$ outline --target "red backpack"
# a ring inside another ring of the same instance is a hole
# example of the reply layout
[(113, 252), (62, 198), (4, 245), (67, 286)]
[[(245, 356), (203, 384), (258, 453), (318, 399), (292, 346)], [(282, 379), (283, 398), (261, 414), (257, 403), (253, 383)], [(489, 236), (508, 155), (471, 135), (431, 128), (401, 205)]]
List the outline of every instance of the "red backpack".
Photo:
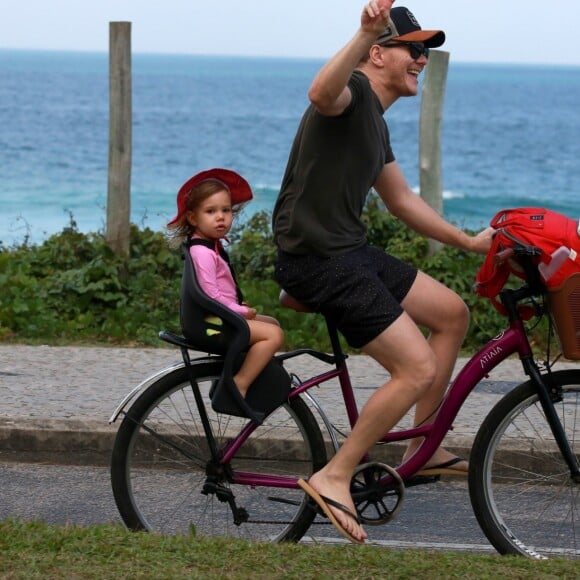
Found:
[(505, 309), (497, 297), (511, 273), (521, 278), (526, 278), (513, 260), (501, 261), (495, 258), (499, 252), (517, 245), (539, 248), (540, 253), (535, 259), (546, 286), (550, 291), (559, 288), (569, 276), (580, 271), (580, 227), (579, 222), (556, 212), (541, 208), (516, 208), (499, 211), (489, 223), (496, 231), (491, 248), (476, 276), (476, 291), (478, 295), (488, 297), (499, 312), (505, 315)]

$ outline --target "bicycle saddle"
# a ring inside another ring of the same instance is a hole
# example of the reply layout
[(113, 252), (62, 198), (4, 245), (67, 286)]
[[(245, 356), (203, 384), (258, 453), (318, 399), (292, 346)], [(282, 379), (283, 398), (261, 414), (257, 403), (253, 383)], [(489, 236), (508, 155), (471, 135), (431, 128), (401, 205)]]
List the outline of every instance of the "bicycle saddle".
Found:
[(309, 313), (314, 312), (310, 308), (296, 299), (286, 291), (282, 289), (279, 296), (279, 301), (282, 306), (292, 309), (298, 312)]
[(291, 378), (278, 360), (272, 359), (250, 387), (245, 400), (240, 394), (233, 380), (235, 374), (242, 365), (249, 346), (250, 334), (248, 324), (244, 318), (208, 296), (200, 287), (187, 242), (182, 247), (184, 262), (180, 300), (180, 319), (183, 335), (195, 350), (223, 356), (223, 368), (222, 375), (210, 391), (212, 407), (216, 412), (250, 418), (260, 424), (266, 416), (287, 399), (291, 386)]

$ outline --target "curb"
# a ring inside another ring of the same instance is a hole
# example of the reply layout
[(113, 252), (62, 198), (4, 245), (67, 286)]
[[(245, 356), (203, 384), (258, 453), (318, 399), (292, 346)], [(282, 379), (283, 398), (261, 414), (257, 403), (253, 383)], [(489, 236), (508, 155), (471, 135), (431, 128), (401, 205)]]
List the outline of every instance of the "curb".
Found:
[[(121, 421), (110, 425), (102, 421), (92, 420), (69, 420), (13, 418), (0, 420), (0, 461), (5, 461), (29, 463), (44, 462), (58, 465), (93, 466), (109, 466), (114, 440)], [(405, 448), (405, 442), (375, 446), (371, 451), (372, 460), (390, 465), (398, 464)], [(446, 448), (460, 456), (468, 458), (473, 438), (448, 436), (446, 440)], [(334, 453), (328, 436), (323, 429), (329, 457)], [(284, 438), (278, 444), (288, 447)], [(271, 445), (272, 441), (264, 441), (263, 445)]]
[(67, 420), (16, 418), (0, 419), (0, 460), (6, 461), (30, 463), (43, 462), (59, 465), (75, 465), (108, 466), (118, 424), (109, 425), (101, 421), (91, 420)]
[[(44, 463), (55, 465), (103, 467), (109, 468), (114, 440), (121, 421), (111, 424), (98, 420), (64, 420), (44, 419), (13, 418), (0, 420), (0, 462), (25, 463)], [(406, 447), (406, 442), (394, 442), (375, 445), (370, 452), (371, 462), (384, 463), (391, 466), (398, 465)], [(471, 436), (448, 435), (445, 440), (445, 448), (460, 457), (469, 460), (473, 440)], [(520, 450), (516, 448), (512, 449), (504, 449), (499, 452), (503, 459), (498, 463), (512, 466), (518, 463)], [(269, 448), (279, 446), (287, 451), (294, 446), (288, 446), (287, 441), (282, 434), (278, 441), (272, 438), (261, 442)], [(326, 441), (328, 457), (333, 456), (333, 448), (327, 433), (323, 429), (323, 435)], [(544, 463), (540, 461), (534, 468), (541, 473)], [(549, 470), (545, 475), (551, 475)]]

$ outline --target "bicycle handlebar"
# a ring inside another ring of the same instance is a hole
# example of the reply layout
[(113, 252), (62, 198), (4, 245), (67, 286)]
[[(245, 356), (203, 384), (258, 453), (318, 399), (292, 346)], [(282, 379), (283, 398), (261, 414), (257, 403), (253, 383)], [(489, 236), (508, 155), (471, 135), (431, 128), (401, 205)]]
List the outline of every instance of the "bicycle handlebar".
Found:
[[(547, 289), (542, 279), (536, 263), (532, 259), (540, 254), (539, 248), (531, 246), (515, 246), (497, 253), (496, 258), (496, 263), (502, 263), (507, 260), (512, 259), (516, 261), (523, 271), (525, 283), (520, 287), (516, 289), (505, 289), (500, 292), (500, 297), (501, 301), (512, 316), (516, 316), (518, 312), (518, 303), (526, 299), (546, 294)], [(536, 305), (532, 307), (537, 315), (541, 315), (544, 311), (540, 306)]]

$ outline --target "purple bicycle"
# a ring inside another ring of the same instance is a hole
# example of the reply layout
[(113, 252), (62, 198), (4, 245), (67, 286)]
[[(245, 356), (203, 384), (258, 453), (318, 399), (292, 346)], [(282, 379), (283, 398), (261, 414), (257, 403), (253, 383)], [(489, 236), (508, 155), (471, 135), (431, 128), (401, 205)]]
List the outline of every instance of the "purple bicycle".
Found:
[[(227, 361), (223, 353), (189, 359), (189, 352), (202, 350), (189, 339), (165, 332), (159, 336), (182, 349), (183, 361), (155, 373), (130, 393), (116, 410), (110, 422), (122, 417), (112, 452), (111, 475), (115, 500), (123, 520), (130, 529), (209, 536), (232, 536), (265, 541), (298, 541), (304, 537), (335, 537), (335, 532), (296, 483), (321, 468), (339, 444), (334, 427), (310, 389), (327, 381), (338, 378), (350, 426), (356, 422), (358, 413), (345, 356), (335, 328), (328, 323), (332, 354), (304, 349), (277, 355), (275, 364), (282, 369), (284, 361), (299, 356), (311, 356), (330, 365), (327, 371), (302, 381), (294, 377), (282, 403), (250, 418), (216, 411), (212, 399)], [(424, 438), (419, 450), (405, 462), (393, 467), (370, 456), (364, 457), (352, 478), (352, 496), (363, 524), (380, 525), (391, 520), (401, 505), (407, 486), (433, 483), (438, 477), (417, 475), (445, 437), (466, 398), (494, 367), (511, 355), (517, 355), (529, 380), (519, 385), (498, 402), (481, 425), (470, 453), (469, 494), (478, 522), (492, 545), (502, 554), (518, 554), (534, 558), (555, 556), (580, 557), (580, 370), (553, 370), (549, 361), (540, 366), (534, 360), (519, 307), (523, 304), (533, 308), (538, 317), (546, 312), (545, 289), (527, 250), (519, 249), (513, 255), (527, 272), (527, 282), (518, 289), (504, 289), (500, 297), (508, 312), (509, 326), (469, 359), (448, 390), (433, 424), (386, 433), (382, 446), (416, 437)], [(524, 525), (522, 513), (536, 518), (536, 526)], [(301, 311), (301, 307), (283, 294), (282, 302)]]

